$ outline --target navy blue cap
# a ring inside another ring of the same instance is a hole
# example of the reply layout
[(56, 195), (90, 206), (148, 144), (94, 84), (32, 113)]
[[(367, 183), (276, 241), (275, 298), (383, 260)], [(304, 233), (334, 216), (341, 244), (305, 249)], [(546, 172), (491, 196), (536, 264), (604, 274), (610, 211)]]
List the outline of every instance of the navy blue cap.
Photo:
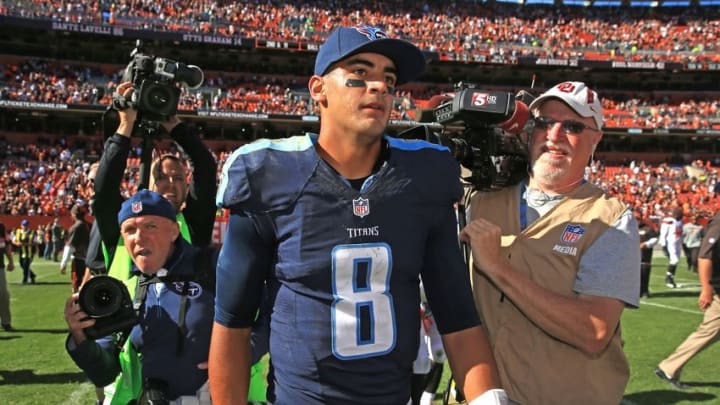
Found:
[(21, 221), (21, 225), (24, 226), (29, 225), (29, 220), (25, 219), (24, 219), (22, 220)]
[(366, 52), (377, 53), (385, 56), (393, 61), (397, 70), (397, 85), (406, 83), (414, 79), (424, 71), (425, 65), (425, 58), (421, 50), (410, 42), (404, 40), (389, 38), (386, 33), (377, 27), (367, 26), (360, 26), (356, 27), (340, 27), (334, 30), (320, 47), (316, 58), (314, 74), (322, 76), (326, 74), (332, 64), (355, 54)]
[(143, 189), (134, 194), (132, 197), (124, 201), (118, 214), (118, 223), (121, 224), (129, 218), (151, 215), (164, 217), (176, 222), (176, 211), (170, 202), (158, 193)]

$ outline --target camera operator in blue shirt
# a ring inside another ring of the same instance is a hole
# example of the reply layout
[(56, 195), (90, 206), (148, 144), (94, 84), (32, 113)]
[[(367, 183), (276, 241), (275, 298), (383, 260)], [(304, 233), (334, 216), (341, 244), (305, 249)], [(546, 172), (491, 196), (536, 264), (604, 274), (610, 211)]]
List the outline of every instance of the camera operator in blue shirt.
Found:
[[(175, 210), (170, 202), (156, 192), (142, 190), (123, 203), (117, 217), (125, 247), (133, 262), (132, 273), (140, 277), (134, 303), (139, 322), (130, 330), (128, 338), (135, 349), (141, 354), (143, 387), (140, 403), (149, 399), (159, 403), (183, 403), (178, 400), (184, 396), (196, 397), (201, 404), (210, 403), (207, 391), (207, 361), (214, 310), (214, 277), (217, 249), (205, 249), (192, 246), (181, 237)], [(90, 318), (80, 296), (88, 286), (79, 294), (74, 294), (66, 301), (65, 316), (70, 332), (66, 345), (68, 353), (96, 386), (103, 386), (111, 383), (120, 372), (119, 349), (122, 345), (114, 334), (94, 340), (88, 338), (87, 329), (97, 324), (99, 319)]]

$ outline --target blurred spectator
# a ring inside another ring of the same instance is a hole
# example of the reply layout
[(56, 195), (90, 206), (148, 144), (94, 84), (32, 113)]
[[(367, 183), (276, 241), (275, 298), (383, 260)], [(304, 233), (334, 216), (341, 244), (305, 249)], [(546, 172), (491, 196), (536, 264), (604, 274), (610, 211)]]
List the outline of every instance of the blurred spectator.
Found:
[(35, 249), (33, 241), (35, 232), (30, 229), (30, 225), (28, 219), (23, 219), (21, 222), (21, 227), (16, 230), (13, 240), (18, 252), (20, 265), (23, 270), (22, 284), (35, 283), (36, 279), (36, 274), (31, 270), (31, 266), (35, 253)]
[[(14, 262), (11, 247), (11, 243), (8, 237), (4, 224), (0, 222), (0, 324), (3, 330), (8, 331), (13, 331), (14, 329), (11, 324), (10, 295), (7, 286), (7, 279), (5, 271), (9, 272), (14, 270)], [(5, 262), (5, 258), (7, 258), (7, 265)]]
[(702, 239), (702, 232), (703, 228), (699, 222), (700, 216), (696, 214), (692, 216), (692, 220), (684, 224), (682, 228), (682, 243), (683, 251), (686, 257), (688, 270), (696, 273), (697, 271), (698, 254)]
[(50, 228), (51, 232), (52, 253), (51, 256), (53, 261), (58, 262), (59, 260), (59, 256), (63, 249), (65, 242), (65, 229), (61, 226), (57, 217), (53, 221), (53, 222)]

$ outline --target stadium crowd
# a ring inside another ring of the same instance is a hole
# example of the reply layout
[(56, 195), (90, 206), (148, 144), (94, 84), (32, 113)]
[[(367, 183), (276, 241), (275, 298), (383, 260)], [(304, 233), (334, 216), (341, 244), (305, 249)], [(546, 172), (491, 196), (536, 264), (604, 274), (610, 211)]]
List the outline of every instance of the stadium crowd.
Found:
[[(99, 143), (93, 142), (70, 144), (64, 140), (53, 142), (46, 140), (40, 141), (36, 144), (10, 145), (0, 137), (0, 170), (9, 174), (1, 180), (0, 215), (13, 215), (30, 216), (34, 215), (61, 216), (67, 215), (74, 204), (89, 202), (92, 190), (92, 184), (87, 177), (91, 164), (98, 159)], [(591, 166), (587, 174), (588, 179), (622, 200), (645, 217), (657, 221), (676, 207), (682, 207), (687, 220), (698, 214), (707, 218), (720, 209), (720, 166), (715, 162), (696, 161), (686, 166), (665, 164), (653, 165), (634, 161), (622, 166), (608, 166), (596, 160)], [(139, 146), (131, 151), (127, 168), (121, 184), (122, 194), (127, 197), (133, 194), (137, 188), (141, 150)], [(218, 178), (222, 166), (232, 147), (211, 151), (218, 164)], [(176, 147), (156, 151), (158, 153), (181, 154)]]
[(417, 44), (423, 49), (437, 52), (445, 59), (460, 59), (469, 55), (503, 55), (585, 59), (680, 62), (720, 62), (720, 18), (714, 8), (653, 9), (637, 7), (632, 9), (541, 6), (519, 7), (515, 4), (468, 2), (447, 2), (432, 0), (421, 2), (388, 1), (382, 2), (347, 1), (341, 4), (328, 0), (289, 4), (281, 2), (162, 1), (102, 2), (86, 0), (72, 1), (35, 0), (27, 2), (13, 2), (0, 5), (0, 14), (28, 18), (41, 18), (64, 22), (104, 25), (152, 30), (174, 31), (278, 40), (320, 43), (329, 27), (365, 23), (384, 27), (391, 36), (405, 38)]
[[(42, 140), (34, 144), (10, 144), (0, 137), (0, 171), (9, 174), (0, 180), (0, 215), (12, 215), (31, 216), (35, 215), (56, 216), (67, 216), (74, 204), (87, 204), (92, 194), (92, 185), (87, 178), (91, 162), (98, 159), (99, 145), (80, 143), (72, 146), (63, 139), (56, 142)], [(129, 176), (127, 181), (134, 181)]]
[[(554, 57), (572, 56), (593, 59), (626, 58), (636, 60), (694, 61), (720, 58), (720, 14), (713, 8), (684, 8), (680, 14), (671, 9), (657, 9), (650, 13), (644, 8), (623, 9), (575, 7), (517, 6), (498, 3), (492, 5), (469, 2), (383, 2), (382, 13), (379, 3), (315, 1), (297, 4), (202, 1), (157, 2), (147, 1), (119, 2), (36, 0), (0, 4), (0, 15), (78, 23), (105, 24), (143, 29), (200, 32), (209, 34), (321, 43), (327, 27), (365, 23), (383, 26), (391, 36), (406, 38), (427, 50), (445, 53), (489, 54), (500, 53)], [(65, 215), (75, 202), (88, 200), (90, 187), (84, 177), (102, 146), (97, 144), (46, 143), (15, 145), (0, 142), (0, 151), (6, 158), (1, 169), (10, 174), (1, 181), (0, 214), (27, 215)], [(112, 94), (121, 80), (124, 66), (4, 57), (0, 62), (0, 100), (83, 105), (110, 105)], [(242, 73), (206, 72), (205, 84), (197, 90), (183, 90), (178, 109), (186, 111), (199, 109), (266, 114), (317, 115), (318, 110), (308, 95), (306, 77)], [(593, 180), (649, 216), (660, 216), (674, 205), (683, 205), (689, 215), (694, 210), (715, 211), (714, 191), (718, 170), (712, 165), (703, 166), (703, 179), (690, 175), (682, 168), (639, 164), (625, 167), (594, 167)], [(720, 129), (720, 98), (715, 93), (615, 92), (602, 94), (606, 127)], [(453, 91), (449, 84), (412, 83), (398, 89), (392, 119), (415, 119), (418, 108), (425, 107), (432, 96)], [(136, 183), (138, 154), (133, 154), (123, 183), (124, 195), (131, 195)], [(225, 152), (217, 151), (218, 162), (224, 161)]]
[[(7, 62), (0, 65), (0, 100), (71, 104), (110, 105), (111, 96), (121, 79), (124, 67), (107, 65), (92, 67), (70, 63), (30, 60)], [(215, 72), (209, 72), (204, 86), (196, 90), (182, 90), (179, 110), (194, 110), (203, 109), (264, 114), (317, 115), (317, 106), (310, 100), (304, 77), (255, 74), (235, 74)], [(668, 95), (664, 93), (639, 93), (603, 92), (606, 127), (720, 129), (720, 97), (700, 94)], [(432, 95), (453, 91), (450, 85), (433, 83), (415, 83), (398, 89), (392, 119), (414, 119), (414, 109), (424, 106)]]

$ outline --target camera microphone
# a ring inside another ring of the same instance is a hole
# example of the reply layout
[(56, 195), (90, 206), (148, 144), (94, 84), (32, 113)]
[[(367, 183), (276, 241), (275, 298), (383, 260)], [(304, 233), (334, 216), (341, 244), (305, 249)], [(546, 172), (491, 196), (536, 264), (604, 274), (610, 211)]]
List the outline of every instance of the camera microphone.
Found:
[(513, 113), (510, 118), (504, 121), (497, 124), (498, 127), (510, 133), (515, 134), (519, 134), (524, 128), (530, 117), (530, 112), (528, 106), (522, 101), (516, 98), (515, 101), (515, 105)]

